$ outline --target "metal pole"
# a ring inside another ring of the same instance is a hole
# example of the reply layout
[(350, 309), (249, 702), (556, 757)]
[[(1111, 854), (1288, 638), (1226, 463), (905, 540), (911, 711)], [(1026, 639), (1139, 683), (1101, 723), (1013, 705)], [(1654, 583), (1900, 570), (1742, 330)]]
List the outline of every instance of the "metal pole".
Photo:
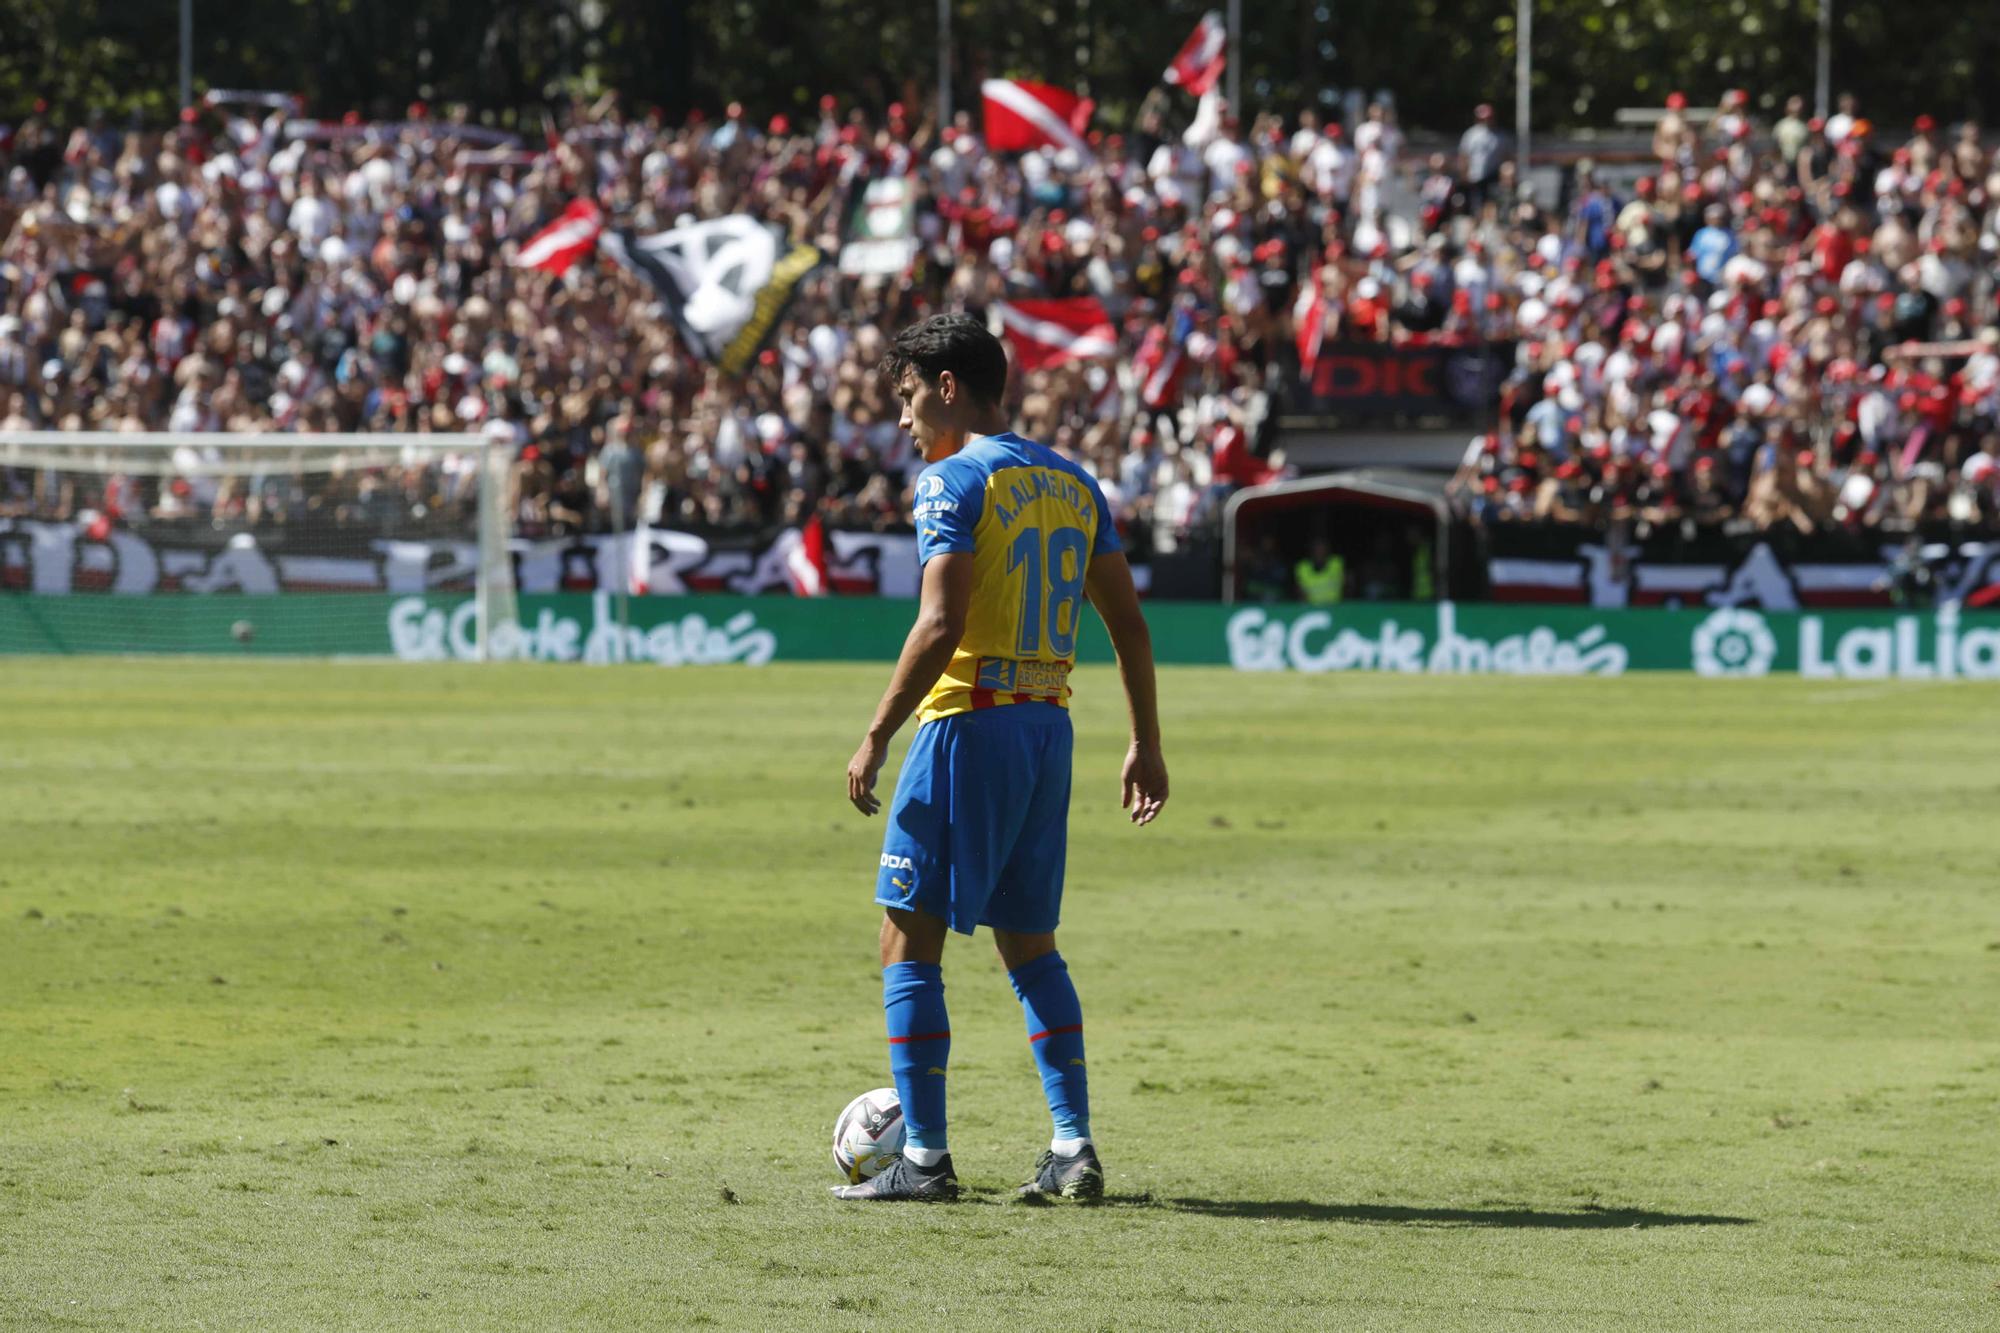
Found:
[(1828, 116), (1830, 108), (1830, 76), (1831, 52), (1832, 0), (1820, 0), (1818, 8), (1818, 32), (1816, 66), (1815, 103), (1815, 116), (1823, 120)]
[(1532, 0), (1518, 0), (1517, 13), (1516, 114), (1517, 162), (1517, 185), (1527, 184), (1530, 156), (1532, 44)]
[(951, 0), (937, 0), (938, 24), (937, 52), (938, 64), (938, 123), (940, 132), (951, 123), (952, 107), (952, 87)]
[[(492, 660), (493, 626), (498, 610), (493, 604), (490, 585), (494, 556), (493, 535), (500, 522), (501, 496), (495, 493), (501, 479), (498, 461), (500, 446), (497, 441), (482, 437), (478, 443), (478, 484), (476, 518), (478, 533), (478, 568), (475, 577), (475, 625), (477, 644), (476, 661), (487, 662)], [(183, 0), (183, 14), (190, 1)]]
[(184, 109), (192, 106), (192, 0), (180, 0), (179, 11), (179, 91), (180, 107)]
[(612, 479), (608, 488), (611, 499), (614, 540), (613, 549), (620, 554), (617, 584), (616, 610), (618, 622), (618, 649), (612, 660), (620, 663), (630, 660), (630, 626), (629, 607), (635, 562), (629, 529), (625, 526), (623, 512), (626, 501), (621, 480)]
[(1242, 113), (1241, 90), (1241, 72), (1243, 61), (1243, 52), (1241, 30), (1242, 7), (1241, 0), (1229, 0), (1227, 11), (1227, 77), (1229, 110), (1240, 119)]

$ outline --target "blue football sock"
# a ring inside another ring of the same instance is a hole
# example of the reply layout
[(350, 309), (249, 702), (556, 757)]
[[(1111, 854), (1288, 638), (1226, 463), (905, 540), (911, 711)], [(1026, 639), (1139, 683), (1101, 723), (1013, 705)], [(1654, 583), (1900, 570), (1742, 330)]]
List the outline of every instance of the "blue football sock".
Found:
[(883, 969), (884, 1002), (893, 1078), (903, 1110), (908, 1147), (941, 1150), (946, 1149), (946, 1070), (951, 1042), (940, 965), (905, 961)]
[(1054, 1136), (1060, 1140), (1090, 1137), (1087, 1080), (1080, 1004), (1061, 955), (1053, 951), (1008, 974), (1023, 1007), (1031, 1048), (1039, 1068), (1054, 1125)]

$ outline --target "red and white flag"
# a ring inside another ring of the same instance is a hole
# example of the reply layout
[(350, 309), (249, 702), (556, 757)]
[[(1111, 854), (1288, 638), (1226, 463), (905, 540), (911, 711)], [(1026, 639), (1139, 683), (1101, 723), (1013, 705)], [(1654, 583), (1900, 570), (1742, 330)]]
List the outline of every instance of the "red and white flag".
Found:
[(1049, 85), (1021, 80), (987, 79), (981, 83), (987, 146), (995, 152), (1019, 151), (1046, 145), (1071, 149), (1087, 160), (1093, 157), (1083, 137), (1095, 104), (1075, 93)]
[(1222, 77), (1226, 64), (1226, 28), (1221, 14), (1211, 10), (1203, 15), (1196, 28), (1183, 45), (1164, 74), (1164, 82), (1181, 87), (1200, 97), (1215, 87)]
[(1116, 329), (1097, 297), (1070, 298), (993, 303), (1002, 323), (1003, 336), (1014, 349), (1017, 366), (1025, 372), (1052, 365), (1116, 356), (1118, 349)]
[(1155, 410), (1166, 410), (1179, 400), (1187, 363), (1186, 344), (1192, 329), (1192, 321), (1186, 310), (1176, 311), (1170, 324), (1156, 324), (1148, 330), (1132, 363), (1139, 382), (1139, 399), (1145, 407)]
[(1316, 280), (1302, 284), (1293, 309), (1297, 350), (1301, 369), (1301, 379), (1309, 382), (1314, 374), (1324, 340), (1327, 304)]
[(589, 200), (579, 199), (572, 202), (557, 219), (527, 240), (517, 253), (513, 261), (516, 266), (538, 268), (559, 275), (594, 248), (602, 228), (602, 220), (598, 208)]
[(815, 512), (798, 532), (785, 557), (786, 573), (794, 595), (806, 597), (828, 596), (830, 589), (826, 530), (821, 516)]

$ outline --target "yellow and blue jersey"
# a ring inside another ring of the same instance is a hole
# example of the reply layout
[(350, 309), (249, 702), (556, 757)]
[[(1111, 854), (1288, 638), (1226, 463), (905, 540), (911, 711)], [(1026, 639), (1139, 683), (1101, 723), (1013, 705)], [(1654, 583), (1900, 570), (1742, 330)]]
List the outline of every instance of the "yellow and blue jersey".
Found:
[(1090, 474), (1046, 447), (1010, 433), (975, 438), (958, 453), (924, 469), (916, 482), (913, 512), (920, 564), (943, 552), (972, 552), (974, 587), (965, 632), (951, 662), (919, 707), (920, 722), (1002, 705), (1044, 700), (1065, 707), (1083, 609), (1085, 575), (1090, 559), (1121, 549), (1103, 494)]

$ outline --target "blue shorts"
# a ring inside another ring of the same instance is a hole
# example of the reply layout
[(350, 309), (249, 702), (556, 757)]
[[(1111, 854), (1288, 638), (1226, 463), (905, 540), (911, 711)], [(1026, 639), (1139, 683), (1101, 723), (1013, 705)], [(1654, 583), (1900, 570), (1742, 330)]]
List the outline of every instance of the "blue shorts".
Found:
[(1073, 733), (1067, 709), (1030, 701), (933, 719), (919, 729), (904, 760), (888, 820), (874, 901), (883, 906), (926, 911), (965, 935), (982, 925), (1019, 933), (1053, 932), (1058, 923), (1064, 876)]

